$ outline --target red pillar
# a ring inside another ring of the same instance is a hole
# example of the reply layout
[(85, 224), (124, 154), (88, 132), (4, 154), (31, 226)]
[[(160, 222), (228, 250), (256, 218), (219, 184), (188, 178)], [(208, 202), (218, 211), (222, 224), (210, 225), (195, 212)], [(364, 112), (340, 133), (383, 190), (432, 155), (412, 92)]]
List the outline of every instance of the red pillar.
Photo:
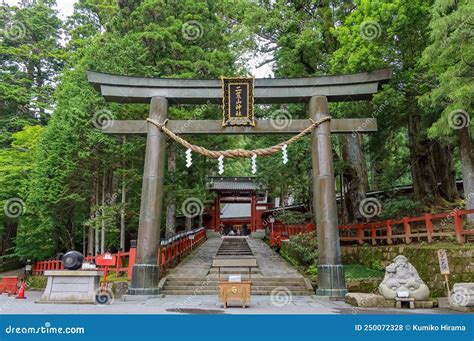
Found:
[(220, 223), (221, 225), (220, 218), (220, 195), (218, 192), (215, 202), (214, 212), (215, 222), (215, 228), (214, 226), (215, 232), (220, 232)]
[(253, 194), (251, 200), (251, 231), (254, 232), (256, 231), (256, 198), (255, 194)]
[(132, 240), (131, 243), (129, 251), (129, 255), (128, 274), (128, 280), (131, 280), (132, 278), (133, 267), (136, 261), (136, 240)]

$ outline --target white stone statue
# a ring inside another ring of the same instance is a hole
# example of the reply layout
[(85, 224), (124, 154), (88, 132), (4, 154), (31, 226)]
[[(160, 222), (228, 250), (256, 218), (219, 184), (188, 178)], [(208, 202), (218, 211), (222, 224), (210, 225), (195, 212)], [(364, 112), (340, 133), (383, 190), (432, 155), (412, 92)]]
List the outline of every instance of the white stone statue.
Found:
[(408, 297), (413, 298), (416, 300), (424, 300), (428, 299), (430, 293), (428, 288), (421, 278), (419, 276), (417, 271), (404, 255), (400, 255), (395, 257), (394, 261), (386, 267), (385, 277), (379, 286), (379, 293), (387, 299), (394, 299), (397, 297)]

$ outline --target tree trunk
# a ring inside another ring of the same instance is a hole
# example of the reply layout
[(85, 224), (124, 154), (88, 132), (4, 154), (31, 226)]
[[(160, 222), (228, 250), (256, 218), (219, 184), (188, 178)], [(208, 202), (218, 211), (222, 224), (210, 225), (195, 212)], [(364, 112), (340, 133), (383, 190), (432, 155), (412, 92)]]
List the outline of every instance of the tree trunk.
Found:
[(427, 139), (425, 132), (421, 125), (421, 116), (417, 113), (417, 109), (415, 105), (412, 105), (412, 113), (409, 114), (408, 130), (412, 180), (415, 196), (417, 199), (425, 204), (431, 204), (436, 202), (439, 197), (439, 193), (436, 176), (433, 167), (434, 162), (432, 150), (433, 142)]
[[(469, 126), (459, 129), (459, 147), (461, 160), (463, 181), (464, 197), (466, 201), (466, 209), (474, 209), (474, 151), (472, 147), (472, 139), (471, 134), (469, 130)], [(468, 223), (474, 223), (474, 214), (471, 214), (467, 216)]]
[(192, 230), (193, 220), (194, 219), (190, 217), (186, 217), (185, 222), (185, 231), (187, 232)]
[[(91, 208), (90, 215), (90, 219), (96, 218), (95, 217), (95, 210), (94, 206), (96, 205), (97, 201), (97, 189), (98, 183), (97, 174), (95, 171), (93, 174), (91, 195), (90, 204)], [(94, 237), (95, 233), (94, 232), (95, 230), (91, 225), (88, 229), (87, 251), (87, 255), (91, 255), (90, 256), (94, 255)]]
[[(98, 209), (99, 205), (99, 178), (100, 172), (98, 167), (94, 177), (95, 185), (95, 200), (96, 198), (95, 206), (96, 208), (94, 214), (94, 216), (96, 219), (99, 213)], [(99, 253), (100, 239), (99, 230), (99, 229), (96, 225), (95, 230), (95, 235), (94, 239), (95, 239), (94, 251), (94, 255), (100, 254)]]
[[(166, 226), (165, 237), (169, 238), (176, 234), (176, 200), (173, 193), (168, 193), (168, 201), (166, 209)], [(167, 170), (170, 176), (173, 177), (175, 176), (176, 168), (176, 150), (175, 145), (176, 144), (172, 143), (169, 148)]]
[(102, 211), (101, 216), (102, 214), (101, 229), (101, 233), (100, 250), (101, 254), (105, 253), (105, 221), (104, 217), (105, 213), (105, 203), (106, 199), (105, 192), (106, 194), (107, 177), (107, 173), (106, 169), (104, 169), (102, 181), (102, 204), (101, 202)]
[(440, 184), (439, 189), (441, 196), (448, 201), (451, 202), (455, 201), (458, 197), (458, 193), (456, 185), (456, 180), (454, 167), (453, 160), (453, 147), (436, 143), (433, 147), (433, 163), (434, 161), (433, 169), (434, 169), (437, 181)]
[(344, 187), (343, 185), (344, 209), (343, 208), (345, 223), (353, 223), (363, 218), (362, 217), (359, 208), (361, 200), (365, 199), (368, 188), (368, 174), (364, 155), (362, 149), (362, 138), (360, 134), (346, 134), (344, 137), (343, 154), (342, 152), (343, 160), (349, 162), (349, 165), (348, 169), (344, 171), (343, 179)]
[[(125, 169), (126, 165), (125, 156), (123, 156), (122, 163), (122, 168), (123, 176), (122, 174), (121, 202), (120, 223), (120, 250), (125, 251), (125, 219), (126, 189), (126, 182)], [(126, 140), (124, 136), (122, 142), (122, 147), (124, 147)]]

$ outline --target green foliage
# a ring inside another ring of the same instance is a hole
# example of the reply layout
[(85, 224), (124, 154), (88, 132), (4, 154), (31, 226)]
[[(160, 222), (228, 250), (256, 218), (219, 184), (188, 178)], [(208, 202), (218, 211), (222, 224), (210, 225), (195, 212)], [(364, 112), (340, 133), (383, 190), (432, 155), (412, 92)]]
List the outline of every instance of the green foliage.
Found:
[(452, 116), (456, 110), (461, 110), (465, 115), (472, 116), (474, 92), (472, 68), (474, 57), (474, 46), (472, 42), (472, 18), (474, 14), (474, 6), (472, 1), (466, 0), (457, 1), (441, 0), (435, 0), (431, 10), (432, 19), (429, 24), (430, 30), (430, 44), (423, 53), (422, 63), (428, 68), (432, 81), (429, 85), (431, 91), (419, 100), (423, 103), (442, 110), (442, 115), (429, 130), (430, 137), (435, 137), (452, 134), (457, 131), (451, 128), (455, 122)]
[(278, 220), (279, 220), (284, 224), (301, 224), (311, 220), (312, 218), (312, 214), (308, 212), (308, 213), (297, 212), (291, 211), (284, 211), (278, 215)]
[(383, 202), (382, 206), (382, 210), (381, 217), (386, 219), (393, 218), (400, 218), (404, 216), (418, 216), (424, 212), (424, 208), (422, 204), (416, 200), (409, 197), (401, 197), (403, 198), (390, 199)]
[[(101, 114), (114, 119), (144, 119), (148, 114), (148, 105), (107, 103), (87, 81), (86, 70), (129, 75), (156, 77), (213, 79), (223, 75), (247, 75), (246, 61), (261, 53), (266, 55), (277, 77), (298, 77), (368, 71), (387, 66), (394, 67), (394, 77), (372, 100), (330, 104), (331, 115), (340, 118), (374, 117), (378, 120), (379, 131), (364, 138), (363, 146), (368, 162), (369, 179), (372, 190), (410, 183), (418, 171), (413, 164), (425, 158), (433, 143), (428, 138), (441, 140), (452, 148), (456, 147), (448, 122), (449, 114), (458, 109), (470, 114), (473, 108), (472, 56), (473, 52), (471, 24), (474, 7), (470, 1), (424, 0), (287, 1), (283, 0), (238, 1), (150, 0), (143, 1), (77, 0), (74, 14), (63, 22), (58, 17), (54, 0), (23, 1), (19, 6), (0, 5), (0, 67), (0, 205), (10, 198), (20, 197), (25, 203), (25, 213), (17, 219), (0, 216), (0, 233), (2, 238), (18, 228), (15, 250), (17, 256), (44, 258), (62, 250), (81, 249), (83, 235), (89, 228), (100, 229), (105, 226), (107, 248), (118, 248), (119, 215), (124, 210), (128, 237), (135, 238), (138, 224), (145, 143), (143, 137), (127, 137), (126, 141), (102, 134), (97, 127)], [(279, 155), (258, 159), (258, 178), (271, 196), (312, 205), (310, 138), (306, 137), (288, 147), (289, 162), (284, 166)], [(164, 205), (175, 201), (178, 213), (186, 198), (197, 198), (206, 206), (213, 198), (206, 189), (206, 177), (216, 174), (216, 161), (193, 154), (193, 167), (185, 168), (184, 149), (175, 145), (176, 171), (165, 175)], [(189, 138), (190, 142), (215, 150), (238, 148), (252, 149), (277, 144), (289, 136), (276, 135), (252, 137), (202, 136)], [(307, 108), (302, 104), (286, 105), (256, 105), (256, 117), (277, 120), (283, 116), (288, 120), (307, 118)], [(209, 104), (200, 106), (172, 105), (169, 112), (170, 119), (220, 119), (221, 107)], [(420, 197), (386, 201), (383, 206), (383, 217), (416, 215), (421, 207)], [(304, 264), (315, 265), (317, 258), (316, 239), (306, 236), (291, 237), (289, 244)], [(344, 139), (332, 138), (337, 175), (352, 167), (343, 157)], [(224, 175), (250, 175), (250, 160), (226, 160)], [(286, 223), (301, 223), (313, 217), (289, 212), (279, 217)], [(110, 178), (109, 195), (117, 199), (102, 205), (102, 180), (104, 175)], [(126, 193), (126, 204), (120, 203), (123, 185)], [(459, 173), (459, 158), (455, 156), (456, 169)]]
[(44, 290), (47, 284), (47, 277), (43, 276), (36, 275), (34, 276), (30, 276), (26, 277), (25, 283), (26, 287), (26, 290), (32, 290), (30, 289), (39, 290)]
[(347, 264), (349, 265), (344, 265), (344, 269), (345, 275), (346, 280), (356, 279), (377, 278), (382, 278), (384, 275), (384, 271), (379, 270), (371, 268), (368, 268), (362, 265), (358, 264)]
[(310, 233), (306, 234), (300, 234), (291, 236), (287, 244), (286, 248), (291, 256), (295, 258), (298, 264), (307, 266), (317, 264), (318, 260), (318, 256), (317, 241), (315, 233)]

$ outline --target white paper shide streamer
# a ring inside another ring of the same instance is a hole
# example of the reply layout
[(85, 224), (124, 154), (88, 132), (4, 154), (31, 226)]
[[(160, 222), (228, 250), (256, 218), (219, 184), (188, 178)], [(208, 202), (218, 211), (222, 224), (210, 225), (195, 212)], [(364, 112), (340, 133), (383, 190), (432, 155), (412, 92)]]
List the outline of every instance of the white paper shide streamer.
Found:
[(218, 172), (221, 176), (224, 172), (224, 156), (221, 155), (218, 159)]
[(192, 153), (191, 149), (187, 149), (185, 153), (186, 157), (186, 167), (189, 168), (192, 164), (192, 156), (191, 152)]
[(255, 174), (257, 171), (257, 165), (256, 161), (257, 155), (254, 154), (251, 159), (252, 161), (252, 174)]
[(282, 148), (282, 156), (283, 164), (287, 164), (288, 161), (287, 146), (285, 143)]

